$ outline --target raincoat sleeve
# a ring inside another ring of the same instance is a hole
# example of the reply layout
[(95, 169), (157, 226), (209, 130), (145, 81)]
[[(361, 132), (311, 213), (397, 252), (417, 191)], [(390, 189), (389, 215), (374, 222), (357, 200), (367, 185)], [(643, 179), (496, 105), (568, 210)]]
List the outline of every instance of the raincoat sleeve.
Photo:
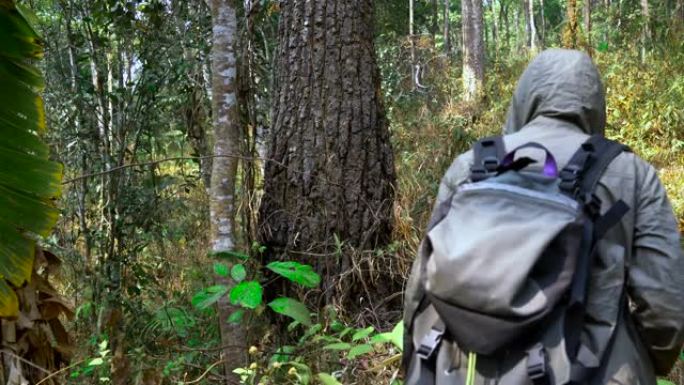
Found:
[(664, 375), (668, 373), (676, 361), (680, 353), (684, 336), (684, 262), (677, 223), (664, 189), (653, 167), (644, 163), (637, 180), (641, 181), (638, 189), (633, 248), (633, 259), (629, 268), (627, 284), (632, 307), (631, 313), (643, 342), (647, 348), (657, 374)]

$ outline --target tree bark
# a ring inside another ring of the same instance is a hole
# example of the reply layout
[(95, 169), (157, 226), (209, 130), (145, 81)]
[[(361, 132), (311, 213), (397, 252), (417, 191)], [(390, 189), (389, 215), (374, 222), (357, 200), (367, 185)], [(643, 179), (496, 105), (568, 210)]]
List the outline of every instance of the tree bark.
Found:
[(536, 51), (537, 45), (537, 34), (534, 17), (534, 0), (524, 0), (523, 2), (525, 19), (526, 23), (526, 44), (528, 48), (532, 51)]
[(508, 9), (505, 3), (501, 1), (501, 6), (500, 10), (501, 16), (500, 18), (503, 23), (505, 31), (504, 32), (505, 38), (505, 42), (506, 50), (509, 51), (510, 49), (510, 30), (508, 13)]
[[(214, 253), (231, 251), (235, 250), (235, 185), (238, 162), (236, 158), (229, 155), (239, 155), (241, 131), (236, 94), (236, 73), (237, 68), (236, 51), (237, 27), (236, 7), (233, 0), (211, 0), (212, 24), (212, 36), (213, 42), (211, 56), (212, 82), (212, 98), (214, 133), (215, 138), (214, 151), (215, 157), (212, 164), (210, 196), (211, 236), (211, 248)], [(228, 296), (224, 296), (218, 301), (219, 323), (222, 345), (232, 346), (222, 351), (225, 373), (230, 383), (237, 383), (238, 377), (232, 373), (233, 369), (246, 363), (246, 342), (243, 324), (234, 324), (227, 322), (228, 316), (237, 309), (229, 303)], [(234, 283), (230, 277), (219, 277), (218, 282), (232, 288)]]
[(567, 0), (566, 19), (567, 17), (565, 30), (563, 34), (563, 46), (566, 48), (577, 48), (577, 34), (578, 24), (577, 20), (578, 16), (577, 11), (577, 0)]
[[(357, 288), (340, 293), (335, 285), (340, 273), (351, 267), (351, 256), (340, 252), (339, 244), (365, 250), (384, 245), (390, 240), (395, 174), (373, 41), (373, 3), (368, 1), (336, 0), (303, 1), (293, 0), (281, 3), (279, 38), (272, 115), (272, 128), (264, 179), (264, 193), (260, 209), (258, 233), (260, 242), (267, 247), (264, 261), (297, 256), (304, 262), (312, 264), (323, 277), (324, 302), (331, 303), (334, 297), (351, 299), (358, 305)], [(307, 253), (321, 254), (327, 257), (307, 257)]]
[(646, 53), (648, 51), (652, 38), (652, 33), (650, 24), (651, 22), (650, 12), (650, 8), (648, 0), (640, 0), (643, 26), (641, 40), (642, 38), (642, 60), (645, 59)]
[(541, 37), (540, 44), (542, 50), (546, 45), (546, 26), (545, 15), (544, 4), (544, 0), (540, 0), (540, 12), (541, 24), (540, 22), (541, 28), (541, 34), (540, 39)]
[(451, 50), (450, 24), (450, 0), (444, 0), (444, 37), (445, 41), (444, 46), (446, 54), (449, 54)]
[(492, 38), (494, 46), (495, 55), (498, 57), (499, 48), (500, 30), (499, 32), (500, 24), (500, 20), (498, 20), (498, 13), (495, 6), (496, 2), (492, 1), (491, 5), (492, 19), (493, 23), (492, 24)]
[(591, 17), (592, 11), (592, 0), (584, 0), (584, 9), (583, 13), (585, 33), (585, 40), (587, 52), (591, 57), (593, 53), (592, 44), (592, 21)]
[(438, 31), (438, 18), (439, 12), (438, 7), (437, 0), (431, 0), (432, 17), (431, 32), (433, 43), (433, 45), (435, 41), (435, 37)]
[(482, 2), (479, 0), (462, 0), (463, 36), (463, 47), (464, 51), (463, 64), (463, 70), (464, 100), (469, 101), (473, 101), (481, 96), (484, 80), (484, 46), (483, 25)]

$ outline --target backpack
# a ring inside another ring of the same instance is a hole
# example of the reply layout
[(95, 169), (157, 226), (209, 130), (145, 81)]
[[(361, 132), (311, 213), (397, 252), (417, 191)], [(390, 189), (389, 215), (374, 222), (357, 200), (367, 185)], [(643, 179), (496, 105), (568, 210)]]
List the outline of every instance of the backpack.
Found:
[[(631, 209), (621, 200), (601, 214), (601, 203), (595, 193), (597, 182), (613, 159), (628, 148), (597, 134), (588, 138), (560, 171), (552, 154), (542, 145), (535, 142), (525, 144), (506, 154), (501, 136), (482, 139), (474, 144), (470, 179), (455, 190), (452, 195), (436, 208), (424, 241), (417, 291), (420, 295), (420, 304), (412, 319), (406, 321), (403, 364), (406, 372), (406, 385), (473, 385), (476, 373), (484, 379), (484, 384), (515, 384), (556, 385), (585, 383), (600, 366), (602, 359), (582, 333), (590, 272), (597, 242)], [(529, 171), (526, 167), (535, 161), (527, 157), (515, 157), (518, 151), (532, 148), (546, 152), (542, 172)]]

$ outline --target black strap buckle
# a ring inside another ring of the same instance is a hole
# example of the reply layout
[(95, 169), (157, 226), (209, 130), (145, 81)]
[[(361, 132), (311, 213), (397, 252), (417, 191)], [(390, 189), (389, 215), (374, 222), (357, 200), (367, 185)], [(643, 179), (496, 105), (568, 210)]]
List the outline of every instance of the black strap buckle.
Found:
[(444, 331), (433, 327), (428, 334), (423, 337), (418, 348), (415, 355), (424, 360), (429, 359), (435, 351), (439, 345), (443, 337)]
[(547, 378), (547, 358), (545, 349), (540, 342), (527, 351), (527, 372), (529, 377), (535, 385), (544, 383)]
[(486, 171), (486, 172), (491, 173), (496, 171), (500, 164), (500, 160), (493, 156), (490, 156), (488, 157), (483, 158), (482, 163), (483, 166)]
[(561, 170), (559, 174), (560, 182), (559, 186), (561, 189), (571, 193), (574, 195), (578, 192), (579, 184), (579, 177), (581, 172), (581, 168), (579, 166), (572, 164), (566, 166)]
[(587, 194), (582, 198), (583, 204), (584, 202), (584, 207), (588, 215), (593, 219), (599, 216), (602, 202), (595, 194)]

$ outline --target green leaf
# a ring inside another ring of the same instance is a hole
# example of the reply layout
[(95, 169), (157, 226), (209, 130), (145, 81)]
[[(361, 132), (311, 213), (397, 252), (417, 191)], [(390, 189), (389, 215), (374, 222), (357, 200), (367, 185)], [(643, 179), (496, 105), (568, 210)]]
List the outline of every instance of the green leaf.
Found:
[(216, 285), (204, 289), (199, 292), (193, 296), (191, 302), (193, 306), (201, 310), (205, 309), (211, 306), (219, 300), (228, 290), (227, 286), (221, 285)]
[(609, 47), (608, 42), (603, 41), (598, 44), (597, 49), (600, 52), (607, 52)]
[(62, 166), (49, 160), (49, 147), (40, 139), (46, 128), (43, 101), (40, 94), (44, 85), (41, 73), (33, 64), (42, 57), (43, 52), (39, 36), (29, 22), (26, 12), (15, 8), (15, 1), (3, 1), (0, 7), (0, 93), (0, 233), (2, 237), (0, 244), (0, 317), (12, 317), (17, 315), (18, 309), (16, 295), (9, 285), (20, 287), (30, 278), (34, 259), (36, 236), (48, 236), (60, 213), (54, 205), (61, 192)]
[(280, 297), (269, 303), (268, 306), (277, 313), (290, 317), (304, 325), (311, 326), (312, 324), (309, 311), (304, 304), (291, 298), (285, 297)]
[(233, 304), (242, 306), (247, 308), (254, 309), (262, 303), (262, 299), (263, 289), (260, 283), (255, 281), (247, 281), (240, 283), (233, 288), (230, 293), (230, 300)]
[(308, 328), (304, 335), (299, 339), (299, 344), (303, 343), (314, 335), (322, 330), (323, 326), (319, 323), (316, 324)]
[(282, 363), (287, 362), (292, 359), (295, 352), (295, 347), (290, 345), (286, 345), (277, 349), (271, 358), (269, 362), (277, 362)]
[(335, 379), (332, 375), (325, 373), (320, 373), (317, 375), (320, 382), (324, 385), (342, 385), (342, 383), (341, 383)]
[(657, 385), (676, 385), (673, 382), (663, 379), (657, 379)]
[(315, 288), (320, 284), (321, 278), (313, 269), (310, 265), (303, 264), (293, 261), (286, 261), (284, 262), (271, 262), (266, 267), (272, 271), (296, 283), (308, 288)]
[(340, 343), (335, 343), (324, 346), (323, 349), (328, 350), (346, 350), (351, 349), (352, 345), (348, 343), (342, 342), (338, 342)]
[(356, 341), (367, 337), (376, 330), (371, 326), (364, 329), (361, 329), (356, 332), (352, 337), (352, 341)]
[(231, 272), (231, 276), (236, 282), (240, 282), (244, 280), (246, 277), (246, 270), (243, 264), (237, 264), (232, 267)]
[(228, 268), (225, 264), (216, 262), (214, 265), (214, 272), (218, 275), (222, 277), (227, 277), (229, 273), (229, 269)]
[(234, 324), (238, 324), (241, 322), (244, 315), (244, 310), (237, 310), (230, 314), (230, 315), (227, 320), (228, 323)]
[(373, 349), (372, 345), (368, 344), (361, 344), (363, 345), (358, 345), (351, 348), (348, 353), (347, 356), (348, 359), (353, 359), (361, 355), (369, 353), (373, 351)]
[(104, 362), (103, 358), (99, 357), (92, 359), (87, 365), (92, 367), (93, 366), (99, 366), (103, 364)]
[(384, 343), (389, 342), (396, 346), (400, 351), (403, 351), (403, 342), (404, 326), (403, 321), (399, 321), (395, 326), (391, 332), (378, 334), (370, 339), (372, 343)]

